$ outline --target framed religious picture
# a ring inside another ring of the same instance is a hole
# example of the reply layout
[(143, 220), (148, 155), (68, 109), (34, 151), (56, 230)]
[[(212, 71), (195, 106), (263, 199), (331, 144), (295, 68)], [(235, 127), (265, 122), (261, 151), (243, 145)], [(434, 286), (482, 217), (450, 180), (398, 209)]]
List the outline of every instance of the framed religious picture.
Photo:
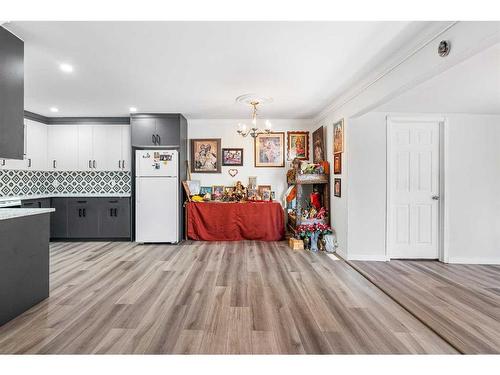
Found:
[(247, 199), (252, 200), (253, 200), (257, 197), (256, 196), (258, 193), (256, 189), (247, 189)]
[(342, 154), (340, 153), (336, 154), (334, 154), (334, 174), (341, 174), (342, 172)]
[(215, 200), (221, 200), (224, 194), (224, 186), (218, 186), (214, 185), (212, 188), (212, 199)]
[(268, 197), (265, 200), (269, 200), (270, 196), (271, 189), (271, 185), (259, 185), (258, 188), (258, 195), (264, 200), (264, 196)]
[(323, 126), (314, 131), (313, 134), (313, 163), (317, 163), (321, 162), (325, 160), (325, 156), (324, 149), (325, 151), (324, 136), (324, 130)]
[(259, 133), (254, 141), (255, 160), (254, 158), (255, 167), (285, 167), (284, 146), (284, 132), (273, 132), (271, 133)]
[(341, 197), (341, 179), (339, 178), (335, 178), (334, 181), (334, 196), (339, 197)]
[(243, 148), (223, 148), (222, 151), (222, 165), (225, 166), (243, 166)]
[(221, 139), (191, 139), (191, 173), (221, 173)]
[(296, 158), (303, 160), (309, 160), (309, 132), (305, 131), (292, 131), (287, 133), (287, 156), (288, 160), (292, 160)]
[(333, 125), (334, 133), (334, 154), (341, 153), (344, 151), (344, 121), (342, 118), (341, 120)]
[(201, 186), (200, 189), (200, 195), (205, 196), (203, 195), (210, 194), (211, 196), (212, 192), (212, 187), (210, 186)]

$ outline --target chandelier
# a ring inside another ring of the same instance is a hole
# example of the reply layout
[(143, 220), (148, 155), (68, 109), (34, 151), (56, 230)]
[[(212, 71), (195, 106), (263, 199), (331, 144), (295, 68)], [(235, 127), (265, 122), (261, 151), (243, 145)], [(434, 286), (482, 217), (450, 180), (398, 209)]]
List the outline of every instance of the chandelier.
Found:
[(253, 108), (252, 118), (251, 121), (251, 125), (247, 126), (247, 124), (243, 123), (239, 123), (237, 132), (240, 136), (245, 137), (250, 134), (255, 139), (259, 133), (270, 133), (272, 130), (272, 126), (269, 120), (264, 120), (264, 126), (263, 130), (259, 130), (259, 124), (262, 120), (258, 120), (258, 111), (257, 106), (263, 102), (269, 102), (273, 100), (269, 98), (256, 98), (255, 94), (246, 94), (248, 95), (243, 95), (237, 98), (236, 101), (245, 103), (251, 105)]

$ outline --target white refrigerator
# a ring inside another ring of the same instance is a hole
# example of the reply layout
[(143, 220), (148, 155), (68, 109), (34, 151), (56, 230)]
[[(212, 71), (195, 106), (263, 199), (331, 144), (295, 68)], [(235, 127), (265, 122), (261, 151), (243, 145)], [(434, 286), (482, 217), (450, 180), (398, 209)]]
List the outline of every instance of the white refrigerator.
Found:
[(136, 242), (145, 243), (179, 243), (179, 190), (178, 167), (178, 152), (174, 150), (136, 150), (135, 208), (135, 224)]

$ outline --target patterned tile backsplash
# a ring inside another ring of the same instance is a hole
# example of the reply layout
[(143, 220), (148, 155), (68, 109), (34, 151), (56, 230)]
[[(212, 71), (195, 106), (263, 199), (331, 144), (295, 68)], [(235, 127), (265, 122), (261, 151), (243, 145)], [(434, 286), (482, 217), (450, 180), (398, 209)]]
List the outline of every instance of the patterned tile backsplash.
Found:
[(131, 192), (131, 173), (124, 171), (37, 171), (12, 170), (0, 170), (0, 197), (28, 195), (34, 195), (49, 194), (53, 195), (62, 194), (127, 194)]

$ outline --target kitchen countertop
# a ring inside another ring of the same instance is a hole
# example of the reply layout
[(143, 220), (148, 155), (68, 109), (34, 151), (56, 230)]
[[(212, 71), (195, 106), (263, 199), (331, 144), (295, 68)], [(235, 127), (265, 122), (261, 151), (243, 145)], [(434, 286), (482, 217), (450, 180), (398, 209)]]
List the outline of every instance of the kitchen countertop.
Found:
[(130, 193), (126, 194), (44, 194), (34, 195), (12, 196), (8, 196), (0, 197), (0, 201), (17, 200), (29, 200), (33, 199), (54, 198), (60, 197), (63, 198), (68, 198), (73, 197), (77, 198), (81, 197), (85, 197), (92, 198), (90, 197), (101, 198), (126, 198), (131, 197)]
[(11, 219), (15, 218), (28, 216), (49, 213), (56, 211), (54, 208), (37, 208), (33, 209), (29, 208), (2, 208), (0, 211), (0, 221), (3, 220)]

